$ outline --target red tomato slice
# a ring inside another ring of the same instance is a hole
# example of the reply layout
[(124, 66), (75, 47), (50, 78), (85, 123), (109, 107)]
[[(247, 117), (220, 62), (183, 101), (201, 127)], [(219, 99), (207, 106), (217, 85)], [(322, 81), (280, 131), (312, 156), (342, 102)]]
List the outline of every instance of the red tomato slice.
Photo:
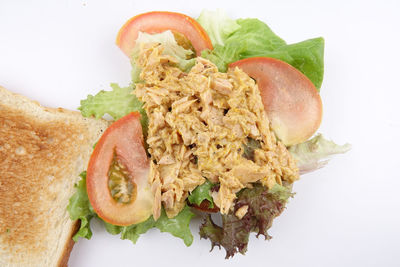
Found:
[(229, 64), (229, 68), (239, 67), (257, 82), (265, 109), (270, 120), (272, 128), (278, 137), (286, 145), (294, 145), (305, 141), (311, 137), (319, 127), (322, 117), (322, 104), (320, 96), (317, 90), (311, 81), (297, 69), (283, 61), (271, 58), (263, 57), (254, 57), (245, 59)]
[(136, 41), (139, 31), (152, 34), (159, 33), (169, 30), (183, 34), (191, 43), (195, 50), (197, 55), (200, 55), (202, 50), (207, 49), (213, 50), (213, 47), (211, 41), (206, 32), (197, 21), (190, 17), (183, 14), (172, 12), (155, 11), (153, 12), (143, 13), (132, 18), (125, 23), (120, 30), (116, 39), (116, 43), (125, 54), (130, 57)]
[[(90, 159), (87, 171), (87, 189), (89, 200), (98, 216), (108, 223), (124, 226), (138, 223), (144, 221), (152, 214), (153, 196), (148, 182), (149, 162), (143, 144), (143, 136), (140, 121), (140, 114), (137, 112), (133, 112), (118, 120), (111, 125), (104, 133), (96, 145)], [(115, 200), (112, 195), (109, 186), (109, 171), (115, 157), (126, 168), (131, 183), (136, 186), (136, 197), (132, 197), (132, 201), (126, 203), (122, 203)]]

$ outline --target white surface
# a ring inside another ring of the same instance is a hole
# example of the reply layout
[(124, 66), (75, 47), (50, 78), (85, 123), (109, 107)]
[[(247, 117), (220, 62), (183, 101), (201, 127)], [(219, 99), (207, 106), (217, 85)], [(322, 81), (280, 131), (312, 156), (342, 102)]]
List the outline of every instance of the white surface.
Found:
[(353, 151), (337, 157), (324, 169), (303, 177), (295, 185), (296, 197), (290, 201), (287, 209), (275, 222), (270, 232), (275, 237), (268, 242), (251, 237), (247, 256), (238, 255), (230, 260), (224, 260), (225, 251), (216, 249), (210, 254), (209, 240), (198, 240), (198, 220), (193, 223), (194, 244), (187, 249), (181, 240), (154, 230), (142, 236), (136, 245), (108, 234), (97, 223), (93, 225), (94, 235), (90, 241), (81, 240), (75, 245), (69, 262), (70, 266), (247, 266), (336, 266), (400, 266), (399, 248), (400, 232), (400, 183), (399, 154), (400, 120), (399, 51), (400, 1), (307, 1), (214, 1), (153, 1), (2, 1), (0, 3), (0, 84), (12, 91), (20, 93), (53, 107), (59, 106), (74, 109), (79, 106), (79, 100), (102, 89), (107, 89), (110, 82), (129, 84), (130, 63), (113, 43), (121, 25), (132, 16), (145, 11), (156, 10), (178, 11), (197, 17), (203, 8), (224, 8), (233, 18), (254, 17), (263, 20), (280, 36), (290, 43), (318, 36), (325, 36), (325, 79), (321, 90), (324, 106), (324, 119), (320, 131), (340, 143), (349, 142), (353, 144)]

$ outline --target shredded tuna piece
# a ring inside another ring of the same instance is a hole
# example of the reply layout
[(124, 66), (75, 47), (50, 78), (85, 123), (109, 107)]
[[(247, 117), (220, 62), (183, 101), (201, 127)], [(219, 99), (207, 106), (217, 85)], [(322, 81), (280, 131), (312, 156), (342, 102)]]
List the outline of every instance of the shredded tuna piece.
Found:
[(211, 85), (213, 89), (220, 93), (224, 95), (230, 95), (232, 92), (233, 85), (227, 80), (223, 78), (219, 78), (217, 77), (213, 79)]
[[(251, 187), (253, 183), (261, 183), (269, 188), (284, 181), (291, 183), (299, 178), (299, 172), (294, 160), (283, 144), (277, 140), (270, 127), (268, 118), (264, 110), (259, 90), (253, 79), (239, 69), (231, 69), (226, 73), (220, 73), (214, 64), (203, 58), (196, 58), (196, 65), (186, 74), (176, 67), (176, 60), (162, 54), (163, 47), (157, 44), (143, 46), (137, 63), (142, 69), (140, 77), (144, 82), (136, 85), (135, 94), (142, 101), (149, 118), (149, 125), (147, 142), (152, 161), (157, 163), (152, 165), (154, 176), (149, 179), (155, 188), (157, 203), (161, 201), (169, 217), (175, 216), (183, 208), (188, 194), (207, 179), (215, 183), (220, 183), (220, 191), (212, 193), (215, 203), (224, 215), (231, 210), (237, 192), (246, 187)], [(260, 145), (251, 151), (251, 159), (244, 157), (244, 151), (249, 138), (256, 140)], [(239, 215), (245, 214), (244, 208)], [(155, 209), (159, 212), (160, 205)]]
[(246, 214), (248, 211), (248, 207), (249, 209), (248, 205), (246, 205), (241, 207), (235, 212), (235, 216), (239, 219), (242, 219)]
[(154, 163), (151, 163), (150, 168), (149, 180), (152, 185), (151, 189), (154, 196), (153, 209), (153, 216), (156, 221), (160, 216), (161, 214), (161, 183), (158, 170), (156, 168)]

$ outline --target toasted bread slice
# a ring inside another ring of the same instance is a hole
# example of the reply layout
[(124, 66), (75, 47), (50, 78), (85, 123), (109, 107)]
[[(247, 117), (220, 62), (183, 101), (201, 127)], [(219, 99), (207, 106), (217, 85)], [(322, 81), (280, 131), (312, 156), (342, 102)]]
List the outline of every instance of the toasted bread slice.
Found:
[(72, 236), (77, 230), (78, 222), (70, 220), (69, 215), (66, 209), (69, 199), (74, 192), (74, 185), (79, 179), (79, 174), (86, 169), (93, 146), (107, 126), (106, 121), (82, 117), (79, 112), (66, 110), (60, 108), (56, 109), (42, 107), (37, 103), (0, 87), (0, 266), (67, 266), (69, 255), (73, 245)]

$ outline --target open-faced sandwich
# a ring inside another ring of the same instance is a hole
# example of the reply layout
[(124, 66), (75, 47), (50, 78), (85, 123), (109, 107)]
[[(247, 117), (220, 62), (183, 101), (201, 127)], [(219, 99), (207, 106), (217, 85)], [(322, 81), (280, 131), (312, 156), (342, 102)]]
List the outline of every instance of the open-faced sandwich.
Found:
[[(316, 133), (322, 118), (322, 104), (319, 92), (322, 83), (324, 42), (321, 37), (289, 45), (271, 31), (266, 24), (256, 19), (244, 19), (232, 20), (220, 11), (204, 11), (197, 20), (182, 14), (170, 12), (151, 12), (135, 16), (122, 27), (117, 38), (117, 44), (132, 62), (132, 85), (123, 88), (113, 84), (113, 91), (103, 91), (82, 101), (80, 109), (83, 115), (99, 118), (109, 114), (114, 121), (97, 143), (87, 169), (68, 208), (72, 219), (81, 219), (81, 227), (75, 237), (91, 238), (90, 219), (96, 217), (103, 221), (108, 232), (136, 242), (139, 236), (154, 227), (183, 239), (187, 246), (194, 241), (188, 224), (194, 215), (191, 209), (195, 208), (205, 213), (204, 223), (200, 226), (200, 236), (225, 249), (228, 257), (245, 252), (251, 231), (270, 239), (267, 232), (274, 218), (282, 212), (288, 199), (292, 196), (292, 185), (302, 174), (322, 167), (330, 155), (347, 151), (349, 146), (338, 146)], [(219, 213), (223, 224), (217, 225), (211, 217), (210, 213)]]
[(321, 37), (289, 45), (270, 30), (266, 24), (256, 19), (231, 19), (222, 12), (204, 11), (197, 20), (182, 14), (170, 12), (151, 12), (135, 16), (122, 27), (117, 38), (117, 44), (132, 62), (132, 83), (125, 88), (112, 83), (112, 91), (102, 91), (81, 101), (80, 113), (59, 109), (45, 108), (23, 97), (0, 88), (0, 252), (0, 266), (66, 266), (73, 243), (80, 237), (91, 238), (90, 220), (96, 218), (103, 222), (107, 231), (136, 243), (140, 235), (153, 227), (182, 239), (187, 246), (192, 245), (193, 237), (188, 224), (195, 215), (202, 215), (204, 221), (200, 227), (200, 236), (210, 240), (213, 246), (225, 247), (227, 259), (237, 252), (245, 254), (251, 232), (270, 238), (267, 231), (271, 226), (273, 219), (283, 211), (289, 198), (293, 196), (292, 185), (303, 174), (325, 166), (330, 155), (347, 152), (349, 145), (339, 146), (317, 133), (322, 117), (322, 102), (319, 92), (323, 78), (323, 60), (324, 42)]

